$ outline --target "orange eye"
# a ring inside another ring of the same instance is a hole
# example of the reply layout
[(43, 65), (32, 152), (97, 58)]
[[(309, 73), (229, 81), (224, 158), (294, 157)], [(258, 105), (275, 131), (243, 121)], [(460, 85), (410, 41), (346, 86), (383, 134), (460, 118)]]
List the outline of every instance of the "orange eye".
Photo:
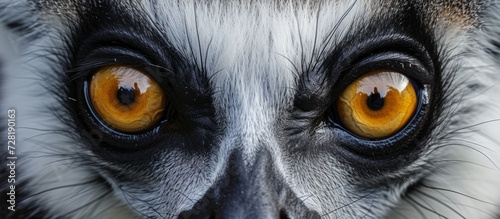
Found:
[(343, 92), (337, 101), (337, 108), (340, 119), (346, 128), (355, 134), (365, 138), (374, 139), (386, 138), (394, 134), (400, 130), (409, 122), (416, 110), (418, 99), (415, 89), (409, 78), (400, 73), (388, 70), (380, 70), (367, 73), (348, 86)]
[(144, 131), (156, 124), (162, 117), (166, 102), (166, 97), (163, 91), (157, 82), (148, 75), (131, 67), (121, 66), (111, 66), (99, 69), (92, 77), (90, 82), (89, 91), (90, 99), (95, 110), (99, 116), (107, 125), (116, 130), (124, 132), (139, 132)]

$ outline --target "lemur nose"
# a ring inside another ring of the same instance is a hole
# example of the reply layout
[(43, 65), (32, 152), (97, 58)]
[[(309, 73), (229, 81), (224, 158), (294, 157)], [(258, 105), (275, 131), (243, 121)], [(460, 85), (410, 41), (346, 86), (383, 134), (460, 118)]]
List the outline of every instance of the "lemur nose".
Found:
[(264, 150), (259, 153), (257, 158), (251, 166), (246, 165), (240, 152), (233, 153), (231, 157), (225, 174), (207, 193), (204, 198), (197, 202), (191, 210), (182, 213), (178, 218), (198, 218), (217, 219), (221, 218), (242, 219), (257, 219), (261, 218), (266, 219), (311, 218), (320, 218), (318, 213), (308, 210), (286, 185), (283, 180), (276, 172), (273, 166), (270, 153)]

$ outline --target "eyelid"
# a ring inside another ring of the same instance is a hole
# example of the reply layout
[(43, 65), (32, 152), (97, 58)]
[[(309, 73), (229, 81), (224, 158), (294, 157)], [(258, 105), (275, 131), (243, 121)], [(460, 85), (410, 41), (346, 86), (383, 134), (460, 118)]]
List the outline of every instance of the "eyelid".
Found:
[[(433, 69), (431, 69), (423, 63), (417, 58), (411, 55), (405, 53), (391, 52), (382, 53), (376, 54), (364, 59), (357, 63), (352, 67), (352, 71), (347, 74), (350, 74), (356, 78), (362, 75), (367, 72), (379, 69), (387, 69), (402, 72), (406, 75), (416, 80), (422, 84), (427, 84), (432, 83), (432, 79)], [(353, 72), (358, 73), (353, 75), (352, 74)]]
[(88, 77), (101, 68), (112, 65), (125, 65), (134, 67), (140, 69), (144, 69), (150, 72), (154, 72), (147, 69), (148, 66), (151, 66), (151, 62), (139, 53), (131, 51), (126, 48), (116, 47), (103, 47), (97, 48), (82, 56), (78, 58), (78, 64), (68, 72), (69, 76), (72, 80), (76, 80), (80, 78), (84, 78)]

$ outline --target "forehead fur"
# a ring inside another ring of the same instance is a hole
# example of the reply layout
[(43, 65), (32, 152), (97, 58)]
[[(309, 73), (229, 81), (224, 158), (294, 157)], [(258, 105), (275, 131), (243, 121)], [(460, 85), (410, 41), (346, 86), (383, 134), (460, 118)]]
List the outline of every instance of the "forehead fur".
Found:
[[(413, 0), (409, 1), (401, 0), (374, 0), (372, 1), (374, 8), (380, 8), (381, 11), (394, 13), (394, 9), (402, 9), (406, 7), (417, 7), (426, 15), (435, 19), (441, 19), (464, 24), (471, 24), (476, 20), (478, 12), (480, 11), (482, 3), (477, 0)], [(87, 4), (98, 4), (102, 1), (92, 0), (79, 1), (71, 0), (34, 0), (39, 7), (43, 8), (45, 12), (60, 14), (74, 14), (76, 9), (76, 5)], [(329, 2), (351, 2), (344, 0), (337, 0), (333, 1), (329, 0), (296, 1), (288, 0), (260, 0), (258, 1), (253, 1), (249, 4), (273, 4), (277, 6), (282, 6), (290, 4), (290, 3), (297, 6), (300, 5), (317, 6)], [(116, 1), (125, 8), (133, 9), (139, 4), (140, 0), (127, 0), (123, 1)], [(247, 4), (247, 1), (221, 1), (225, 4), (230, 5), (243, 5)], [(217, 1), (196, 0), (193, 2), (202, 3), (212, 3)], [(147, 0), (143, 2), (157, 2), (155, 1)], [(179, 1), (177, 0), (172, 0), (171, 2)]]
[(386, 1), (380, 0), (382, 1), (374, 1), (374, 4), (381, 5), (379, 7), (382, 13), (395, 13), (395, 10), (403, 10), (409, 7), (414, 7), (423, 14), (425, 18), (429, 19), (428, 22), (443, 22), (457, 26), (468, 26), (473, 25), (477, 22), (478, 15), (481, 10), (482, 6), (481, 2), (477, 0), (422, 0), (408, 1), (402, 0)]

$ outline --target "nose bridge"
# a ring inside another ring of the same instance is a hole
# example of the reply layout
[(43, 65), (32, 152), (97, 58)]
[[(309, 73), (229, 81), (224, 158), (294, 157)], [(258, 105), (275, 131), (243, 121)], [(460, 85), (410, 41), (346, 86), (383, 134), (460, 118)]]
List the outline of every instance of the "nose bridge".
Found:
[[(282, 178), (274, 166), (275, 161), (272, 153), (279, 149), (276, 139), (274, 125), (280, 105), (278, 95), (282, 82), (274, 77), (275, 69), (257, 57), (253, 57), (245, 63), (241, 63), (230, 72), (238, 77), (228, 77), (229, 82), (225, 87), (227, 104), (223, 106), (227, 123), (225, 140), (230, 145), (229, 154), (224, 173), (220, 177), (216, 187), (211, 190), (216, 203), (213, 210), (214, 218), (288, 218), (281, 215), (285, 196), (284, 183)], [(258, 60), (259, 64), (255, 64)]]
[(280, 171), (280, 152), (283, 148), (279, 143), (276, 124), (285, 104), (283, 100), (292, 97), (288, 88), (293, 84), (287, 77), (283, 77), (278, 74), (280, 68), (268, 64), (252, 64), (253, 60), (248, 63), (241, 62), (233, 68), (227, 69), (225, 73), (217, 76), (216, 85), (221, 88), (215, 96), (215, 105), (220, 111), (221, 120), (225, 121), (220, 153), (224, 163), (218, 173), (218, 178), (202, 199), (198, 201), (192, 209), (183, 213), (183, 218), (290, 218), (286, 215), (296, 215), (292, 218), (318, 218), (317, 213), (309, 211), (301, 202), (296, 202), (297, 198), (287, 185)]
[(252, 163), (256, 152), (264, 146), (273, 145), (274, 133), (273, 127), (276, 119), (279, 106), (278, 102), (274, 96), (275, 91), (269, 89), (271, 81), (269, 74), (272, 71), (264, 66), (258, 68), (253, 67), (241, 68), (234, 68), (232, 74), (239, 76), (226, 78), (228, 82), (223, 88), (219, 109), (223, 110), (224, 120), (226, 123), (225, 137), (226, 142), (232, 145), (230, 150), (241, 150), (249, 165)]
[[(279, 218), (281, 198), (283, 193), (282, 185), (284, 185), (273, 165), (274, 161), (270, 151), (277, 150), (273, 127), (275, 122), (277, 106), (269, 88), (269, 74), (272, 70), (265, 65), (257, 65), (250, 67), (233, 69), (235, 74), (239, 74), (239, 77), (231, 78), (232, 82), (226, 86), (227, 96), (227, 103), (224, 107), (227, 124), (226, 135), (225, 137), (230, 146), (230, 150), (224, 173), (220, 177), (216, 187), (213, 191), (215, 200), (218, 204), (214, 206), (216, 218)], [(241, 66), (246, 66), (242, 62)]]

